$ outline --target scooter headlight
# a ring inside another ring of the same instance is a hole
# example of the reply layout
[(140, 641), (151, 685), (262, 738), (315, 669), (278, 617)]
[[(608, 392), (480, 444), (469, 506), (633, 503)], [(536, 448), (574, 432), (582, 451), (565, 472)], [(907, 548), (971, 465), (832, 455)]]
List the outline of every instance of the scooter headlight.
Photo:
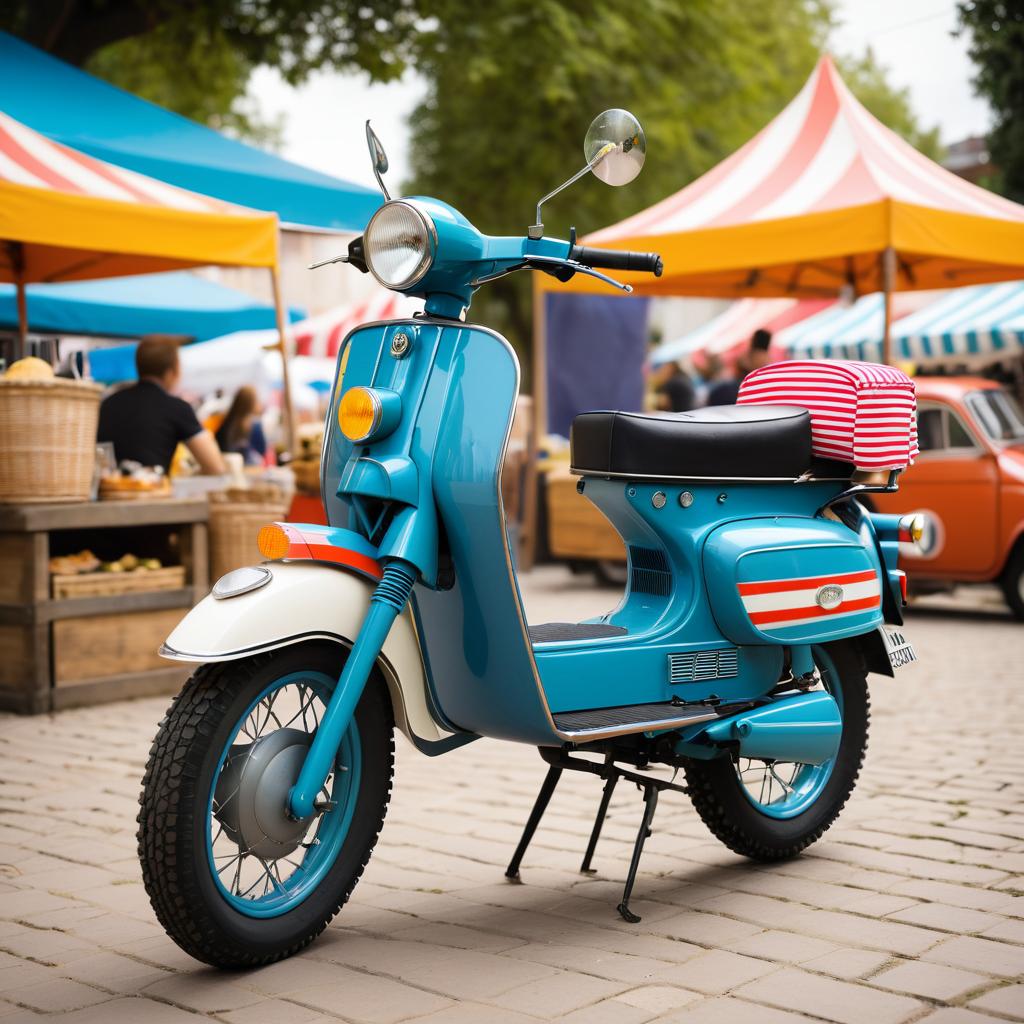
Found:
[(367, 266), (378, 281), (387, 288), (395, 290), (407, 289), (419, 282), (426, 274), (434, 259), (437, 241), (435, 228), (430, 218), (409, 201), (391, 201), (382, 206), (373, 216), (364, 232), (363, 243)]

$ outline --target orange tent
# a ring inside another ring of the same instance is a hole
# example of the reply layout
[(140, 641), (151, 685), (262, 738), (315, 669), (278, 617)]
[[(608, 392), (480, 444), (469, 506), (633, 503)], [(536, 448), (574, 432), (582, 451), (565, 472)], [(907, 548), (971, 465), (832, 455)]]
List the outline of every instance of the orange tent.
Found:
[[(659, 251), (664, 257), (665, 273), (659, 280), (641, 274), (622, 275), (641, 295), (834, 297), (846, 285), (854, 294), (940, 288), (1024, 277), (1024, 207), (969, 183), (935, 164), (874, 118), (851, 94), (828, 57), (823, 57), (797, 97), (772, 122), (734, 154), (688, 186), (646, 210), (587, 237), (585, 243), (612, 248)], [(580, 275), (567, 286), (574, 291), (597, 291), (608, 287)], [(560, 287), (537, 275), (542, 290)]]

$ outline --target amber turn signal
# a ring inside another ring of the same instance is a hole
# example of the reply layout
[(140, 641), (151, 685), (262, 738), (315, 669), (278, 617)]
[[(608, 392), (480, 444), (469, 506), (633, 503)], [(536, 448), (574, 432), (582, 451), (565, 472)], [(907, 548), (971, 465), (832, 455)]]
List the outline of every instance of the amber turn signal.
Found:
[(357, 443), (368, 439), (379, 425), (382, 413), (381, 402), (372, 389), (357, 386), (349, 389), (342, 397), (338, 410), (338, 420), (341, 431), (348, 440)]
[(260, 529), (257, 539), (257, 547), (261, 554), (268, 560), (278, 560), (283, 558), (287, 555), (290, 545), (290, 540), (284, 529), (279, 524), (268, 524)]

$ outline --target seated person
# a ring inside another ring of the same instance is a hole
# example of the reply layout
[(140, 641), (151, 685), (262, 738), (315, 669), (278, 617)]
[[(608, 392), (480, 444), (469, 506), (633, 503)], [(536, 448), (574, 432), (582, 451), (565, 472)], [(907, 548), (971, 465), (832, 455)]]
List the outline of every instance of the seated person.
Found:
[(224, 461), (212, 435), (201, 426), (191, 406), (181, 398), (171, 395), (181, 377), (177, 344), (156, 340), (142, 340), (135, 353), (138, 382), (107, 397), (101, 404), (97, 436), (98, 442), (113, 442), (116, 461), (131, 460), (147, 466), (159, 466), (168, 471), (178, 442), (184, 443), (198, 462), (203, 474), (224, 474)]
[(260, 408), (255, 389), (247, 384), (238, 389), (227, 412), (216, 431), (215, 438), (221, 452), (234, 452), (242, 455), (246, 465), (258, 466), (263, 464), (266, 454), (266, 441), (259, 418)]

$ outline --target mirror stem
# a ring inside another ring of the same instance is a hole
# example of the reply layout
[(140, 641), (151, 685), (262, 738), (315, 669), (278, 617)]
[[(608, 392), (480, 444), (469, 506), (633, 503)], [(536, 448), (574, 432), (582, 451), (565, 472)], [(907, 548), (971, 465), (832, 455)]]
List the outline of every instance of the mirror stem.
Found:
[(535, 240), (542, 238), (544, 231), (544, 225), (541, 218), (541, 207), (547, 202), (590, 172), (602, 161), (609, 151), (613, 150), (615, 146), (608, 146), (596, 156), (594, 160), (586, 165), (575, 174), (559, 186), (539, 200), (536, 207), (536, 223), (528, 228), (528, 238)]

